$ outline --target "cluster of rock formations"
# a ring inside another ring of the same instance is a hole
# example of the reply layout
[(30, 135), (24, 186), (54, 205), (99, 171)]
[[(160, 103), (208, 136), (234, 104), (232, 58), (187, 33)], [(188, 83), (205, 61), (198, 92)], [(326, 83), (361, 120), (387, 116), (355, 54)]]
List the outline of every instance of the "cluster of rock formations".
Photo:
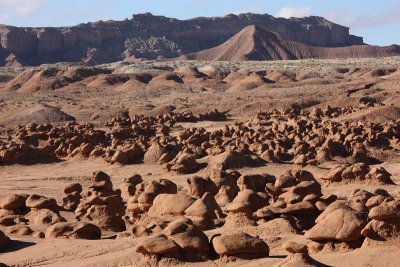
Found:
[(50, 124), (45, 124), (39, 125), (31, 123), (23, 127), (19, 126), (15, 128), (13, 140), (9, 143), (4, 145), (0, 145), (0, 163), (4, 164), (27, 163), (35, 161), (56, 161), (60, 159), (71, 158), (104, 158), (107, 162), (125, 164), (130, 164), (135, 162), (142, 158), (145, 153), (149, 154), (153, 153), (152, 139), (159, 133), (168, 139), (170, 128), (165, 123), (174, 124), (177, 122), (190, 122), (202, 120), (226, 120), (226, 115), (217, 111), (200, 114), (198, 118), (191, 113), (175, 113), (171, 112), (162, 116), (152, 117), (136, 116), (131, 119), (115, 118), (104, 124), (110, 129), (107, 131), (95, 129), (94, 124), (88, 124), (80, 125), (74, 122), (70, 122), (63, 126), (54, 126)]
[[(282, 219), (291, 224), (298, 233), (304, 232), (304, 237), (310, 241), (305, 245), (291, 242), (282, 245), (290, 254), (280, 265), (299, 263), (319, 264), (308, 255), (308, 251), (313, 252), (354, 249), (375, 242), (395, 240), (400, 236), (399, 209), (399, 200), (381, 188), (371, 192), (357, 189), (346, 199), (339, 199), (334, 195), (322, 195), (321, 186), (310, 172), (303, 170), (289, 171), (278, 177), (266, 174), (252, 175), (242, 175), (235, 170), (212, 169), (209, 177), (192, 176), (187, 181), (187, 192), (178, 191), (177, 185), (169, 180), (145, 181), (137, 174), (122, 180), (122, 190), (114, 190), (109, 176), (102, 172), (93, 173), (88, 193), (81, 199), (82, 186), (76, 183), (66, 186), (64, 190), (67, 196), (63, 201), (63, 206), (75, 212), (77, 221), (67, 222), (59, 214), (61, 207), (56, 203), (55, 199), (37, 195), (8, 195), (0, 197), (0, 225), (7, 228), (6, 234), (0, 232), (0, 249), (6, 249), (9, 242), (8, 236), (29, 235), (39, 238), (67, 238), (100, 239), (103, 231), (123, 232), (119, 238), (129, 237), (142, 238), (134, 249), (147, 257), (172, 258), (191, 261), (206, 260), (215, 257), (237, 257), (241, 258), (268, 257), (270, 248), (263, 239), (238, 230), (228, 233), (207, 235), (207, 230), (223, 227), (229, 229), (261, 225), (267, 222)], [(36, 225), (48, 225), (46, 233), (33, 231), (30, 227)], [(121, 195), (127, 196), (128, 201), (125, 207)]]
[(331, 169), (326, 175), (320, 178), (327, 182), (331, 184), (340, 183), (344, 183), (348, 182), (352, 183), (356, 182), (360, 182), (377, 185), (382, 184), (394, 184), (390, 178), (391, 174), (386, 171), (383, 167), (370, 169), (370, 167), (365, 163), (357, 163), (351, 165), (347, 164)]
[[(284, 248), (292, 253), (284, 262), (305, 262), (319, 264), (308, 255), (308, 251), (313, 252), (336, 250), (347, 250), (361, 247), (365, 235), (372, 242), (399, 238), (398, 213), (399, 202), (382, 188), (372, 192), (356, 189), (347, 200), (338, 199), (335, 195), (323, 195), (319, 184), (312, 174), (304, 170), (288, 172), (279, 177), (268, 175), (251, 175), (243, 176), (234, 171), (226, 172), (213, 170), (210, 178), (193, 177), (187, 180), (188, 190), (186, 195), (180, 193), (159, 193), (145, 209), (131, 208), (132, 213), (129, 221), (134, 224), (129, 233), (135, 237), (152, 236), (138, 244), (136, 251), (143, 254), (161, 257), (172, 257), (194, 261), (193, 254), (186, 254), (185, 247), (190, 246), (190, 251), (203, 256), (208, 251), (208, 258), (212, 256), (208, 243), (219, 256), (258, 256), (268, 256), (268, 246), (264, 241), (245, 233), (217, 234), (211, 237), (209, 243), (201, 231), (221, 227), (236, 228), (261, 225), (266, 222), (281, 218), (289, 222), (299, 232), (305, 232), (304, 237), (310, 240), (307, 245), (292, 243), (285, 244)], [(148, 196), (148, 192), (144, 191), (132, 199)], [(179, 235), (179, 239), (170, 233), (172, 228), (176, 229), (174, 233)], [(154, 181), (148, 185), (153, 186), (160, 183)], [(217, 184), (222, 188), (235, 188), (219, 190)], [(233, 198), (223, 194), (230, 192)], [(140, 207), (139, 203), (132, 207)], [(137, 188), (144, 187), (138, 184)]]
[[(0, 62), (1, 66), (38, 65), (45, 63), (66, 62), (83, 62), (91, 64), (99, 64), (127, 59), (129, 60), (141, 58), (154, 59), (158, 57), (176, 57), (187, 53), (191, 53), (217, 46), (221, 44), (247, 26), (252, 25), (257, 25), (267, 30), (275, 31), (292, 40), (316, 46), (346, 46), (363, 44), (363, 39), (349, 34), (349, 28), (332, 23), (321, 17), (293, 18), (288, 19), (280, 18), (275, 18), (267, 14), (262, 15), (254, 14), (229, 15), (215, 18), (196, 18), (188, 20), (180, 20), (147, 14), (134, 15), (131, 20), (127, 19), (123, 21), (101, 21), (69, 27), (53, 28), (21, 28), (3, 25), (0, 28), (0, 39), (2, 40), (0, 48)], [(20, 43), (26, 44), (22, 47)]]
[[(269, 257), (270, 249), (265, 237), (256, 236), (252, 230), (269, 223), (278, 224), (285, 222), (307, 242), (303, 243), (287, 242), (282, 246), (290, 254), (279, 266), (321, 266), (308, 254), (329, 251), (347, 251), (377, 243), (385, 245), (400, 238), (400, 200), (397, 196), (377, 187), (393, 184), (390, 173), (382, 167), (374, 166), (383, 154), (374, 151), (391, 151), (397, 149), (394, 141), (400, 137), (400, 120), (381, 123), (339, 121), (335, 119), (375, 104), (368, 103), (356, 108), (316, 108), (312, 110), (288, 109), (261, 112), (248, 122), (238, 122), (211, 132), (201, 128), (186, 128), (178, 133), (170, 131), (174, 123), (223, 117), (218, 111), (197, 117), (190, 113), (178, 114), (172, 113), (161, 116), (137, 116), (130, 119), (115, 118), (105, 124), (108, 130), (97, 130), (93, 125), (70, 123), (64, 126), (40, 125), (31, 124), (24, 127), (16, 127), (14, 143), (3, 146), (0, 151), (2, 163), (12, 164), (47, 153), (54, 159), (102, 157), (110, 163), (128, 164), (140, 159), (146, 164), (158, 164), (177, 175), (186, 174), (186, 187), (180, 188), (169, 179), (146, 180), (139, 174), (124, 178), (119, 189), (115, 189), (110, 176), (101, 171), (93, 174), (86, 192), (78, 182), (64, 187), (65, 196), (59, 206), (55, 199), (37, 195), (8, 195), (0, 197), (0, 226), (8, 229), (0, 234), (0, 248), (7, 248), (8, 236), (29, 235), (40, 238), (69, 238), (100, 239), (103, 232), (118, 232), (117, 238), (139, 238), (135, 251), (155, 260), (173, 258), (183, 261), (200, 261), (218, 258), (246, 258)], [(347, 197), (323, 193), (324, 187), (349, 183), (373, 185), (377, 188), (371, 191), (356, 189)], [(258, 166), (274, 163), (288, 163), (292, 167), (278, 175), (263, 173), (244, 174), (241, 168)], [(61, 210), (75, 213), (76, 220), (67, 222), (60, 214)], [(317, 177), (305, 168), (326, 167), (326, 172)], [(46, 231), (32, 230), (37, 225), (46, 226)], [(40, 154), (30, 154), (25, 151), (35, 151)]]
[(40, 238), (44, 238), (44, 233), (39, 231), (34, 231), (28, 226), (45, 225), (51, 225), (66, 221), (59, 213), (61, 209), (54, 198), (47, 198), (47, 197), (34, 194), (30, 195), (24, 195), (12, 194), (10, 195), (1, 196), (0, 201), (0, 225), (8, 227), (6, 234), (11, 235), (29, 235)]

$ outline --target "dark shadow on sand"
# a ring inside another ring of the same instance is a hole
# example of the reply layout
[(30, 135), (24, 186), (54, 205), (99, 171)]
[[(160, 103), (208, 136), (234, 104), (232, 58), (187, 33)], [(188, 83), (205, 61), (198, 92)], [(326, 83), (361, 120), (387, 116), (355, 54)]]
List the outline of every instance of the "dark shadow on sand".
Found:
[(12, 240), (8, 241), (10, 242), (7, 248), (8, 249), (3, 250), (2, 253), (6, 253), (13, 252), (29, 247), (36, 245), (38, 243), (31, 242), (27, 242), (16, 240)]

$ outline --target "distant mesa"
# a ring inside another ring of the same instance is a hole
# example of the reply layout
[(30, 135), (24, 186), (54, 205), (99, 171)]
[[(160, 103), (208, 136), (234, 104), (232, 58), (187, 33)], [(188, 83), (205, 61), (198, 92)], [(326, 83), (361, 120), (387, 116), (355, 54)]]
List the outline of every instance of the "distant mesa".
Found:
[[(276, 32), (284, 38), (304, 44), (319, 47), (341, 47), (363, 44), (363, 39), (349, 34), (349, 28), (331, 22), (321, 17), (314, 16), (301, 18), (276, 18), (267, 14), (244, 14), (210, 18), (202, 17), (185, 20), (179, 20), (147, 13), (132, 16), (134, 18), (121, 21), (100, 21), (68, 27), (50, 27), (40, 28), (0, 25), (0, 66), (34, 66), (62, 62), (81, 62), (91, 65), (95, 65), (120, 61), (161, 60), (167, 58), (175, 58), (219, 46), (250, 25), (257, 25), (260, 29)], [(268, 56), (275, 58), (274, 54), (290, 56), (291, 51), (284, 51), (270, 52)], [(251, 56), (256, 58), (260, 56), (256, 54)]]
[(246, 27), (241, 31), (224, 43), (216, 47), (195, 53), (184, 55), (179, 59), (190, 60), (217, 61), (233, 61), (256, 60), (285, 60), (308, 59), (324, 59), (347, 58), (385, 57), (390, 56), (396, 56), (400, 55), (400, 46), (394, 45), (386, 47), (382, 47), (366, 45), (359, 45), (344, 47), (337, 47), (333, 48), (327, 47), (320, 47), (312, 46), (292, 41), (284, 37), (277, 33), (265, 30), (255, 25), (251, 25)]

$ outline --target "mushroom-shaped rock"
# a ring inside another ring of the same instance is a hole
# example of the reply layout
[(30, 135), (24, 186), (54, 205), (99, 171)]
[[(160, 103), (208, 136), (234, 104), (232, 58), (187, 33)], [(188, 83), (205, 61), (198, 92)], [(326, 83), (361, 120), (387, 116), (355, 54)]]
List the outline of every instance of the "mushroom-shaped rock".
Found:
[(361, 213), (356, 211), (349, 206), (345, 206), (335, 210), (327, 214), (320, 214), (325, 218), (318, 220), (316, 220), (317, 224), (305, 233), (305, 237), (313, 241), (328, 240), (349, 241), (353, 241), (357, 240), (361, 238), (361, 231), (367, 223), (365, 213)]
[(345, 169), (346, 168), (340, 167), (335, 167), (337, 168), (332, 168), (332, 169), (328, 171), (328, 173), (320, 177), (321, 179), (331, 181), (340, 181), (341, 179), (342, 174)]
[(307, 253), (307, 246), (308, 245), (295, 242), (287, 242), (283, 244), (282, 247), (284, 249), (290, 253)]
[(237, 185), (237, 181), (240, 176), (240, 173), (236, 171), (223, 171), (219, 169), (212, 169), (210, 175), (210, 179), (214, 182), (215, 186), (219, 189), (223, 186), (236, 187)]
[(376, 195), (370, 198), (369, 198), (365, 204), (370, 210), (375, 207), (379, 206), (380, 205), (384, 202), (387, 197), (386, 197), (382, 195)]
[(177, 158), (174, 165), (170, 169), (180, 174), (186, 174), (195, 172), (199, 168), (199, 164), (197, 163), (195, 158), (191, 155), (183, 154)]
[(26, 200), (26, 205), (28, 208), (39, 209), (57, 209), (57, 203), (55, 199), (53, 198), (47, 198), (47, 197), (34, 194), (31, 194)]
[(369, 238), (373, 240), (382, 241), (387, 241), (393, 239), (399, 240), (400, 236), (400, 218), (394, 218), (396, 219), (380, 220), (376, 220), (374, 219), (369, 222), (362, 231), (361, 234), (364, 236)]
[(285, 175), (277, 178), (274, 185), (277, 188), (286, 188), (290, 187), (295, 186), (295, 178), (291, 176)]
[(82, 185), (78, 183), (74, 183), (67, 185), (64, 189), (64, 194), (71, 194), (75, 192), (81, 193), (82, 191)]
[(149, 210), (148, 215), (152, 217), (160, 217), (168, 215), (179, 216), (184, 215), (186, 209), (194, 203), (195, 199), (185, 194), (158, 194), (154, 200), (152, 206)]
[(81, 198), (82, 198), (80, 194), (82, 191), (82, 186), (78, 183), (74, 183), (69, 185), (64, 188), (64, 193), (68, 195), (67, 196), (63, 198), (63, 205), (64, 209), (69, 210), (75, 210), (79, 204)]
[(314, 204), (308, 201), (303, 201), (297, 203), (284, 205), (286, 206), (284, 207), (271, 206), (267, 207), (276, 215), (284, 214), (295, 215), (303, 215), (307, 216), (315, 214), (317, 210)]
[(318, 223), (323, 220), (331, 213), (339, 209), (347, 208), (349, 207), (359, 213), (366, 217), (368, 213), (368, 209), (364, 204), (356, 202), (357, 203), (342, 201), (338, 200), (340, 201), (336, 201), (331, 204), (316, 218), (315, 223)]
[(182, 252), (207, 252), (210, 250), (208, 237), (204, 233), (201, 229), (196, 226), (188, 219), (177, 219), (169, 224), (163, 231), (166, 236), (180, 246)]
[(128, 184), (134, 186), (134, 187), (139, 184), (143, 182), (142, 176), (138, 174), (135, 174), (127, 178), (123, 178), (122, 183), (124, 184)]
[(343, 180), (347, 182), (354, 181), (365, 181), (365, 178), (368, 173), (370, 170), (368, 165), (364, 163), (356, 163), (356, 164), (349, 166), (343, 170), (342, 175), (341, 174), (342, 180)]
[(236, 212), (250, 213), (262, 208), (268, 205), (268, 200), (256, 192), (248, 189), (249, 190), (240, 191), (233, 201), (226, 206), (226, 209), (230, 212), (231, 212), (238, 213)]
[(202, 197), (205, 192), (211, 192), (214, 196), (218, 191), (216, 190), (218, 190), (216, 186), (210, 178), (206, 179), (198, 176), (194, 176), (187, 179), (188, 189), (188, 193), (190, 196), (197, 197)]
[(167, 179), (161, 179), (157, 181), (160, 185), (164, 186), (167, 193), (170, 194), (177, 194), (178, 188), (176, 184), (171, 181)]
[(188, 216), (199, 217), (203, 218), (215, 216), (214, 211), (208, 204), (205, 200), (201, 199), (197, 199), (190, 207), (185, 210), (185, 214)]
[(265, 257), (269, 256), (269, 248), (267, 244), (261, 239), (257, 237), (254, 237), (242, 232), (238, 232), (236, 233), (226, 234), (222, 234), (218, 236), (212, 237), (212, 245), (216, 253), (222, 256), (244, 256)]
[(355, 189), (351, 194), (351, 195), (348, 200), (350, 201), (348, 202), (358, 202), (364, 204), (369, 200), (367, 199), (369, 199), (374, 196), (373, 194), (365, 190), (359, 189)]
[(124, 151), (118, 150), (117, 150), (111, 158), (110, 162), (113, 163), (128, 164), (130, 162), (129, 159), (128, 153)]
[(214, 225), (213, 219), (219, 218), (223, 216), (221, 209), (214, 198), (210, 192), (205, 193), (201, 199), (197, 199), (189, 208), (185, 210), (185, 215), (193, 220), (193, 222), (203, 230), (213, 227)]
[(91, 178), (91, 180), (92, 184), (88, 187), (90, 188), (97, 189), (112, 189), (112, 183), (109, 175), (101, 171), (97, 172), (94, 172)]
[(179, 251), (180, 249), (179, 245), (177, 245), (174, 241), (170, 239), (166, 236), (162, 234), (156, 236), (150, 237), (138, 243), (136, 247), (136, 252), (145, 255), (155, 255), (162, 256), (175, 253)]
[(224, 206), (225, 206), (233, 200), (237, 194), (237, 189), (233, 187), (222, 185), (215, 197), (215, 198), (217, 202), (221, 207)]
[(58, 238), (81, 239), (101, 239), (101, 229), (97, 226), (93, 224), (81, 222), (60, 222), (49, 227), (46, 232), (45, 238)]
[(9, 194), (11, 195), (5, 195), (0, 197), (0, 208), (10, 210), (22, 208), (25, 206), (26, 197), (21, 195), (13, 194)]
[(398, 200), (394, 200), (390, 201), (385, 201), (380, 205), (371, 209), (368, 215), (369, 218), (379, 220), (384, 220), (395, 219), (400, 218), (400, 201)]
[(141, 183), (143, 182), (142, 176), (139, 174), (135, 174), (127, 178), (123, 178), (122, 181), (122, 192), (129, 196), (130, 197), (135, 195), (136, 193), (136, 186)]
[(225, 170), (230, 169), (238, 169), (244, 167), (250, 167), (256, 165), (260, 162), (259, 161), (248, 155), (247, 155), (243, 152), (229, 150), (225, 152), (211, 158), (207, 166), (213, 169)]
[(307, 250), (307, 245), (294, 242), (287, 242), (282, 245), (282, 247), (290, 253), (283, 261), (275, 265), (275, 267), (295, 267), (299, 266), (310, 267), (320, 267), (327, 266), (310, 257)]
[(275, 216), (273, 212), (267, 207), (262, 208), (258, 210), (257, 210), (256, 214), (255, 214), (258, 219), (271, 220), (275, 218)]
[(24, 217), (29, 220), (29, 224), (37, 225), (48, 224), (52, 225), (53, 224), (64, 221), (66, 220), (57, 213), (49, 209), (33, 209)]
[(11, 235), (24, 236), (31, 235), (33, 232), (33, 230), (29, 227), (25, 225), (15, 225), (17, 226), (12, 226), (8, 228), (7, 229), (7, 235)]
[(266, 178), (265, 176), (261, 175), (242, 175), (237, 181), (237, 185), (241, 191), (246, 189), (250, 189), (255, 191), (257, 192), (261, 192), (265, 190)]

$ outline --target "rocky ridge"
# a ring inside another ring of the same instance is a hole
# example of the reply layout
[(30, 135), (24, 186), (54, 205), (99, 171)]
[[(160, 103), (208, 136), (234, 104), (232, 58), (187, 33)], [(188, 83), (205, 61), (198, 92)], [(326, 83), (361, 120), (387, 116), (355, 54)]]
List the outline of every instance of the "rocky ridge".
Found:
[(349, 28), (332, 23), (321, 17), (289, 18), (291, 19), (276, 18), (267, 14), (254, 14), (228, 15), (221, 17), (205, 18), (205, 17), (182, 20), (160, 16), (154, 16), (150, 13), (134, 15), (131, 19), (120, 21), (100, 21), (69, 27), (54, 28), (50, 27), (42, 28), (18, 27), (0, 25), (0, 65), (7, 66), (36, 65), (66, 61), (71, 62), (84, 62), (90, 64), (98, 64), (123, 60), (137, 60), (141, 58), (154, 59), (158, 57), (167, 57), (171, 58), (211, 48), (220, 45), (247, 26), (256, 25), (266, 30), (275, 31), (287, 38), (295, 41), (315, 46), (336, 47), (363, 44), (363, 39), (349, 34)]

